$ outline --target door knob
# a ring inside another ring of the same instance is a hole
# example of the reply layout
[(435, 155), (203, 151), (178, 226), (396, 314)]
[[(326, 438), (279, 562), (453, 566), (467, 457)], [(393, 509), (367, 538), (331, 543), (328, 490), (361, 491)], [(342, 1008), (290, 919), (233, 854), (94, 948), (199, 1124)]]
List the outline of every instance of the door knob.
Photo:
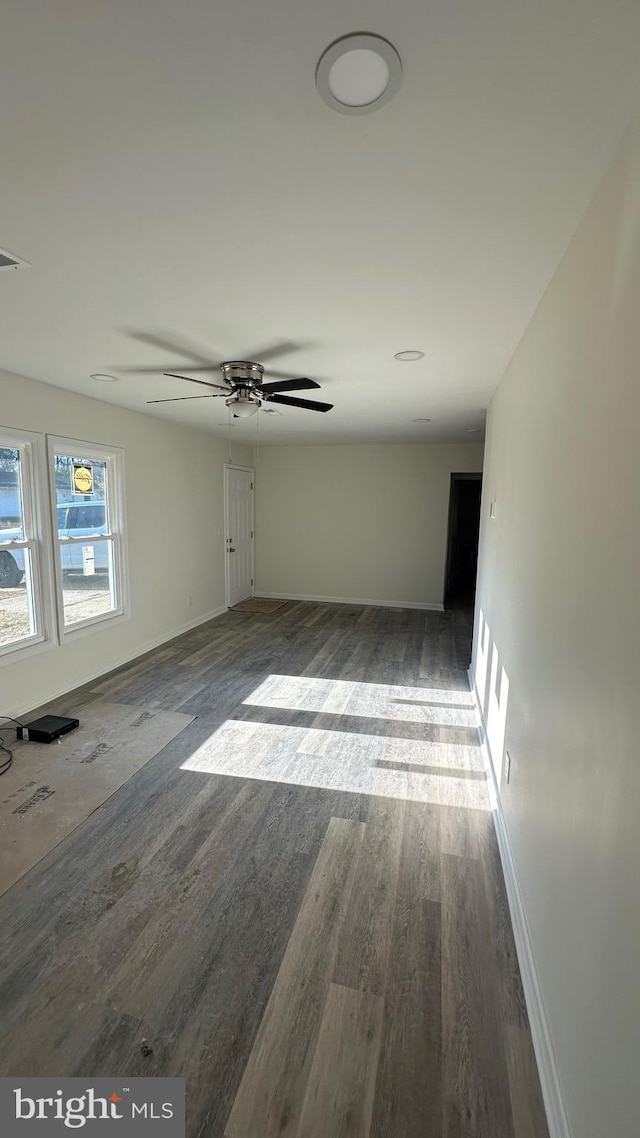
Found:
[(232, 553), (236, 551), (234, 547), (229, 547), (229, 552)]

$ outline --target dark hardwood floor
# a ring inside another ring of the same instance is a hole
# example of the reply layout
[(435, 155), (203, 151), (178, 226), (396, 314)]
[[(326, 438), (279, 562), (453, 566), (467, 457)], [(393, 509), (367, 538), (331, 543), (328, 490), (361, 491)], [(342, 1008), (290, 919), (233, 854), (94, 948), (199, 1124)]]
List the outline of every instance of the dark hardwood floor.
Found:
[(187, 1135), (198, 1138), (548, 1138), (467, 681), (470, 646), (470, 615), (291, 602), (270, 616), (230, 612), (57, 703), (51, 710), (93, 700), (163, 709), (197, 717), (1, 898), (0, 1075), (180, 1075), (187, 1079)]

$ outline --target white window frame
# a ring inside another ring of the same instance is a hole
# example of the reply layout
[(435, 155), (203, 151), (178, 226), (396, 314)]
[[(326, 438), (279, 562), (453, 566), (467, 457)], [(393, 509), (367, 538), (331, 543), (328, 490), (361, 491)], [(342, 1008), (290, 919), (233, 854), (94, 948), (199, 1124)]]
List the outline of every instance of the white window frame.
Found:
[(11, 548), (28, 550), (31, 567), (31, 583), (26, 576), (27, 595), (34, 612), (35, 632), (29, 636), (7, 644), (0, 645), (0, 663), (8, 662), (6, 658), (21, 654), (29, 654), (49, 646), (55, 635), (53, 616), (53, 587), (50, 560), (46, 553), (50, 544), (49, 513), (44, 504), (47, 478), (45, 435), (3, 426), (0, 430), (0, 446), (20, 450), (21, 489), (24, 531), (27, 535), (26, 540), (3, 544), (0, 530), (0, 547), (11, 552)]
[[(50, 502), (58, 635), (60, 644), (92, 632), (99, 626), (125, 620), (129, 615), (129, 585), (125, 542), (124, 449), (58, 436), (48, 436)], [(107, 463), (107, 496), (110, 533), (90, 538), (84, 537), (62, 539), (58, 538), (55, 475), (55, 457), (57, 453)], [(63, 573), (59, 552), (62, 544), (96, 545), (104, 542), (110, 545), (112, 552), (112, 586), (115, 590), (115, 607), (107, 612), (67, 625), (64, 618)]]

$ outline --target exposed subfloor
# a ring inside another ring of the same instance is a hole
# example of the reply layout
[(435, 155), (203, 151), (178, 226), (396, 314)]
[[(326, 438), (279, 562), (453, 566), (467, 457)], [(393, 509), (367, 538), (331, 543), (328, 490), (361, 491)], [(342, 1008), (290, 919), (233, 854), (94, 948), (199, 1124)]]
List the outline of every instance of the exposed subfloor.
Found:
[(178, 1075), (187, 1078), (187, 1138), (548, 1138), (466, 674), (470, 650), (470, 615), (291, 602), (271, 615), (229, 612), (48, 708), (63, 714), (92, 701), (162, 710), (196, 717), (1, 898), (0, 1075)]

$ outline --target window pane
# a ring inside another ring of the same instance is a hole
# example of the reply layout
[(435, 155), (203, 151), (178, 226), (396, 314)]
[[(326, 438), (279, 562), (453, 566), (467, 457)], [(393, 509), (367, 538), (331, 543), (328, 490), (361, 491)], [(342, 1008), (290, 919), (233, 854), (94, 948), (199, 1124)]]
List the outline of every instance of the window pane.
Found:
[(24, 465), (24, 448), (19, 446), (13, 447), (5, 445), (0, 446), (0, 648), (38, 635), (38, 625), (34, 599), (32, 551), (28, 548), (15, 548), (7, 543), (33, 538), (34, 534), (26, 532), (30, 525), (29, 518), (25, 517), (24, 482), (28, 475)]
[[(9, 536), (22, 537), (22, 503), (20, 469), (20, 453), (18, 449), (2, 446), (0, 450), (0, 541), (7, 540)], [(15, 530), (15, 533), (7, 534), (6, 530)]]
[(0, 549), (0, 648), (27, 638), (36, 635), (36, 623), (33, 598), (30, 549), (23, 549), (12, 554)]
[(60, 545), (59, 550), (60, 561), (63, 572), (63, 602), (65, 627), (114, 611), (117, 607), (113, 566), (113, 542), (107, 539), (84, 544)]
[[(117, 609), (113, 556), (113, 543), (109, 541), (90, 541), (92, 537), (108, 532), (108, 465), (105, 460), (89, 459), (79, 455), (56, 453), (54, 457), (60, 560), (63, 576), (63, 603), (65, 628), (106, 614)], [(67, 543), (64, 539), (86, 537), (86, 543)]]
[[(92, 445), (59, 438), (52, 441), (53, 476), (56, 496), (58, 573), (57, 580), (59, 623), (65, 632), (73, 632), (82, 625), (111, 616), (117, 617), (123, 614), (124, 587), (120, 579), (124, 545), (120, 507), (121, 452), (110, 447), (100, 448)], [(89, 456), (81, 450), (87, 444)]]

